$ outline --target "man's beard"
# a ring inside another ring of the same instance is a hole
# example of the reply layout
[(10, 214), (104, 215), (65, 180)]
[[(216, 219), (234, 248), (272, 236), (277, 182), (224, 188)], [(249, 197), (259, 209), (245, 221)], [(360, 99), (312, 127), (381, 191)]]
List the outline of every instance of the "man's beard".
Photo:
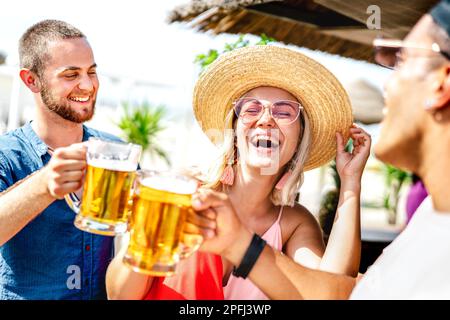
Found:
[(80, 115), (71, 108), (69, 101), (58, 101), (49, 89), (46, 83), (43, 83), (41, 93), (40, 91), (41, 98), (46, 107), (51, 111), (54, 112), (64, 119), (73, 122), (78, 123), (82, 123), (91, 119), (94, 115), (96, 99), (92, 100), (92, 107), (90, 111), (87, 115), (83, 116)]

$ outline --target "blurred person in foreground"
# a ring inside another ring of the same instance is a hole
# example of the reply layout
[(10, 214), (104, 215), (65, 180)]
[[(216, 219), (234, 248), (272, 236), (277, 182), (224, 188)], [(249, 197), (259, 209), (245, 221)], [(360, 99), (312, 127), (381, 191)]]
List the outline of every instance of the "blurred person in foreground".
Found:
[(377, 41), (377, 62), (387, 64), (395, 70), (385, 85), (387, 114), (382, 124), (380, 140), (375, 147), (376, 156), (382, 161), (418, 174), (422, 179), (430, 196), (423, 202), (406, 228), (369, 269), (364, 276), (352, 277), (314, 270), (296, 263), (287, 256), (255, 239), (255, 234), (240, 221), (226, 194), (210, 191), (199, 193), (193, 203), (197, 212), (213, 212), (217, 223), (216, 228), (212, 229), (216, 235), (204, 243), (203, 250), (219, 253), (237, 268), (246, 272), (251, 280), (271, 298), (283, 297), (280, 292), (292, 297), (314, 299), (450, 299), (450, 282), (446, 281), (450, 262), (450, 38), (450, 2), (446, 0), (439, 3), (427, 14), (422, 17), (403, 41)]
[(63, 199), (65, 194), (78, 190), (81, 186), (86, 164), (86, 150), (81, 142), (93, 136), (108, 140), (120, 140), (113, 136), (82, 125), (93, 117), (99, 84), (93, 52), (84, 34), (76, 28), (62, 21), (44, 20), (30, 27), (21, 37), (19, 47), (21, 80), (33, 94), (36, 107), (36, 116), (34, 120), (0, 137), (0, 299), (106, 299), (105, 280), (106, 268), (113, 256), (113, 238), (94, 235), (81, 231), (73, 225), (74, 214)]

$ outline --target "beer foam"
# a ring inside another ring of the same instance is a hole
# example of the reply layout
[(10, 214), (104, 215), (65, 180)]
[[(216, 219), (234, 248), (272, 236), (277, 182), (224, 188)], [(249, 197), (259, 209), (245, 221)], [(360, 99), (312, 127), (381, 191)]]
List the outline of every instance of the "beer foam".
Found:
[(181, 194), (191, 194), (195, 192), (197, 188), (197, 182), (194, 180), (187, 180), (177, 179), (176, 177), (156, 176), (151, 177), (147, 177), (141, 180), (141, 184), (147, 187), (158, 190), (165, 191), (172, 193)]
[(136, 171), (137, 167), (136, 164), (133, 163), (129, 161), (125, 161), (106, 159), (89, 159), (88, 161), (88, 165), (99, 168), (115, 171), (129, 172)]

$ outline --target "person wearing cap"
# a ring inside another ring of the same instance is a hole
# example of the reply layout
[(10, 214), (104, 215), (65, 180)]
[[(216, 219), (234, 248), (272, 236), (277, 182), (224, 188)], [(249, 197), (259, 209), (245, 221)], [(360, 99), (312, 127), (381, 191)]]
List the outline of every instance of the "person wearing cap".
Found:
[[(351, 276), (357, 276), (360, 259), (360, 230), (359, 209), (361, 176), (370, 151), (370, 136), (352, 123), (352, 111), (347, 94), (336, 78), (323, 66), (299, 52), (275, 46), (255, 46), (234, 50), (219, 57), (200, 77), (194, 90), (193, 106), (196, 118), (211, 141), (221, 147), (223, 152), (217, 163), (213, 165), (196, 198), (213, 194), (223, 198), (226, 204), (237, 216), (248, 231), (257, 234), (259, 241), (263, 241), (305, 266)], [(121, 264), (123, 253), (118, 255), (111, 264), (107, 276), (108, 296), (113, 299), (152, 298), (218, 299), (265, 299), (269, 297), (250, 281), (240, 278), (239, 270), (232, 271), (233, 266), (227, 259), (201, 252), (180, 263), (175, 276), (164, 279), (133, 274)], [(336, 220), (326, 250), (320, 228), (316, 220), (308, 210), (295, 201), (303, 179), (303, 172), (325, 165), (335, 157), (341, 180), (341, 192)], [(216, 225), (214, 219), (218, 208), (203, 208), (189, 217), (186, 232), (197, 233)], [(354, 149), (351, 153), (344, 151), (345, 143), (350, 136), (353, 140)], [(278, 297), (288, 298), (288, 291), (280, 292)], [(271, 282), (270, 269), (264, 276)]]
[(376, 156), (381, 160), (420, 175), (430, 195), (421, 205), (404, 231), (386, 248), (378, 259), (368, 270), (365, 275), (355, 277), (320, 271), (296, 263), (293, 259), (258, 240), (239, 218), (239, 213), (229, 204), (229, 200), (221, 194), (212, 192), (199, 196), (193, 203), (194, 209), (200, 212), (207, 210), (215, 212), (217, 225), (212, 229), (216, 234), (204, 242), (203, 250), (221, 254), (271, 298), (283, 297), (281, 293), (287, 292), (294, 297), (313, 299), (450, 299), (450, 285), (447, 267), (450, 263), (450, 62), (450, 0), (437, 4), (430, 13), (422, 17), (403, 41), (377, 41), (377, 61), (395, 69), (385, 86), (387, 114), (382, 124), (381, 135), (375, 147)]

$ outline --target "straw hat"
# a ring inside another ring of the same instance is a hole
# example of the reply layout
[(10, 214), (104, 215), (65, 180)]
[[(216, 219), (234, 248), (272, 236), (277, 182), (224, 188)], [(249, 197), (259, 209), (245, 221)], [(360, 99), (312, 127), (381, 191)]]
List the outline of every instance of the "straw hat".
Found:
[[(250, 90), (262, 86), (270, 86), (280, 88), (289, 92), (302, 104), (310, 122), (311, 136), (310, 153), (305, 165), (304, 171), (321, 166), (333, 159), (336, 153), (336, 140), (335, 135), (336, 131), (342, 132), (346, 140), (349, 136), (349, 129), (352, 124), (352, 111), (349, 98), (343, 87), (330, 71), (314, 60), (296, 51), (271, 45), (253, 46), (237, 49), (223, 54), (204, 71), (198, 80), (194, 90), (193, 101), (194, 114), (202, 129), (214, 144), (222, 143), (224, 129), (231, 128), (231, 123), (225, 123), (226, 117), (232, 108), (232, 103)], [(215, 130), (215, 134), (211, 134), (211, 129)]]

